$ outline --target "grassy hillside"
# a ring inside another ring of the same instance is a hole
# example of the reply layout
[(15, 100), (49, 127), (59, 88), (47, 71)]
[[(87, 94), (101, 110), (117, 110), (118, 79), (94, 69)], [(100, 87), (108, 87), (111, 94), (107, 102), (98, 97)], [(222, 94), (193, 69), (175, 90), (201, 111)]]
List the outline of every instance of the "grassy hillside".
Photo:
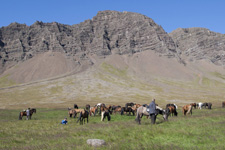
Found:
[(96, 149), (86, 144), (86, 140), (92, 138), (103, 139), (106, 141), (106, 145), (98, 149), (167, 149), (165, 150), (172, 149), (216, 149), (220, 150), (225, 149), (224, 143), (225, 135), (225, 109), (221, 108), (214, 108), (211, 110), (206, 109), (198, 110), (193, 110), (193, 115), (185, 117), (181, 115), (181, 110), (178, 110), (178, 117), (169, 118), (169, 122), (163, 122), (162, 116), (159, 115), (157, 119), (157, 124), (153, 126), (150, 124), (150, 120), (142, 117), (142, 124), (138, 125), (134, 120), (136, 116), (128, 116), (112, 115), (112, 120), (103, 122), (100, 121), (100, 116), (92, 117), (89, 118), (89, 123), (84, 125), (76, 124), (76, 119), (70, 118), (68, 125), (61, 125), (60, 122), (67, 114), (67, 109), (37, 109), (37, 113), (33, 115), (32, 120), (27, 121), (24, 116), (22, 121), (18, 119), (19, 110), (0, 110), (0, 149), (17, 149), (15, 150), (25, 149)]

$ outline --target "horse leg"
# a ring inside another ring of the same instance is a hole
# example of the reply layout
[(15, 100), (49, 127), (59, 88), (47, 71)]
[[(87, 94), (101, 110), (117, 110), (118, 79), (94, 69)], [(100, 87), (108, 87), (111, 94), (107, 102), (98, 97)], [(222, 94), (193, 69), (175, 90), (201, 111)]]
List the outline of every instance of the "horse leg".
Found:
[(105, 114), (104, 110), (102, 113), (101, 111), (101, 121), (104, 121), (104, 112)]

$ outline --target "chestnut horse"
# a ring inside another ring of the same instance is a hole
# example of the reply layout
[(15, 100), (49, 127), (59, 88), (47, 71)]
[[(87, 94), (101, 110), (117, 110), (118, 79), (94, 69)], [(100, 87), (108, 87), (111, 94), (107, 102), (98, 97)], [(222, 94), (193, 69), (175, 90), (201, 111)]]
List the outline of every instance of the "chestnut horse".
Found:
[(192, 107), (196, 109), (197, 104), (195, 103), (193, 103), (189, 104), (193, 106)]
[(187, 116), (185, 115), (187, 114), (191, 114), (192, 116), (192, 105), (188, 104), (190, 105), (187, 105), (183, 106), (182, 111), (183, 111), (183, 115)]
[(176, 107), (174, 106), (169, 106), (166, 108), (168, 108), (171, 115), (173, 116), (177, 116), (178, 114), (176, 110)]
[(90, 117), (93, 113), (95, 117), (96, 114), (98, 109), (98, 107), (97, 106), (93, 106), (95, 107), (91, 107), (89, 113)]

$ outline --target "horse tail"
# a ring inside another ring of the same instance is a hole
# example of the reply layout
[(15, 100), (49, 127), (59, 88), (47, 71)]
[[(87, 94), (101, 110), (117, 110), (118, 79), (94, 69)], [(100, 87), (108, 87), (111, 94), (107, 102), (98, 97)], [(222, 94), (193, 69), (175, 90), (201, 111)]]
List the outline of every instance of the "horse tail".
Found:
[(122, 116), (124, 112), (124, 108), (122, 108), (121, 110), (121, 114)]
[(77, 123), (81, 120), (82, 114), (82, 112), (80, 112), (80, 115), (77, 121)]
[(22, 120), (21, 113), (20, 111), (19, 116), (19, 120)]

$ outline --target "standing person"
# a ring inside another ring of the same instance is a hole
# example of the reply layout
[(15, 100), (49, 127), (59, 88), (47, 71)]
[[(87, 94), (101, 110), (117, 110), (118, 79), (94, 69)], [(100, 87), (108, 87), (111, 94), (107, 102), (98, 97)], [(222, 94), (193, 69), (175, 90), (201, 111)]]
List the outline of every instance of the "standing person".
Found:
[(155, 124), (156, 118), (156, 114), (155, 116), (156, 112), (156, 108), (155, 99), (153, 99), (151, 103), (149, 105), (149, 110), (150, 108), (149, 112), (151, 120), (151, 123), (154, 124)]
[(67, 118), (66, 118), (62, 120), (61, 124), (67, 124), (68, 120), (67, 122)]
[(27, 119), (28, 121), (30, 118), (30, 109), (29, 107), (26, 111)]

